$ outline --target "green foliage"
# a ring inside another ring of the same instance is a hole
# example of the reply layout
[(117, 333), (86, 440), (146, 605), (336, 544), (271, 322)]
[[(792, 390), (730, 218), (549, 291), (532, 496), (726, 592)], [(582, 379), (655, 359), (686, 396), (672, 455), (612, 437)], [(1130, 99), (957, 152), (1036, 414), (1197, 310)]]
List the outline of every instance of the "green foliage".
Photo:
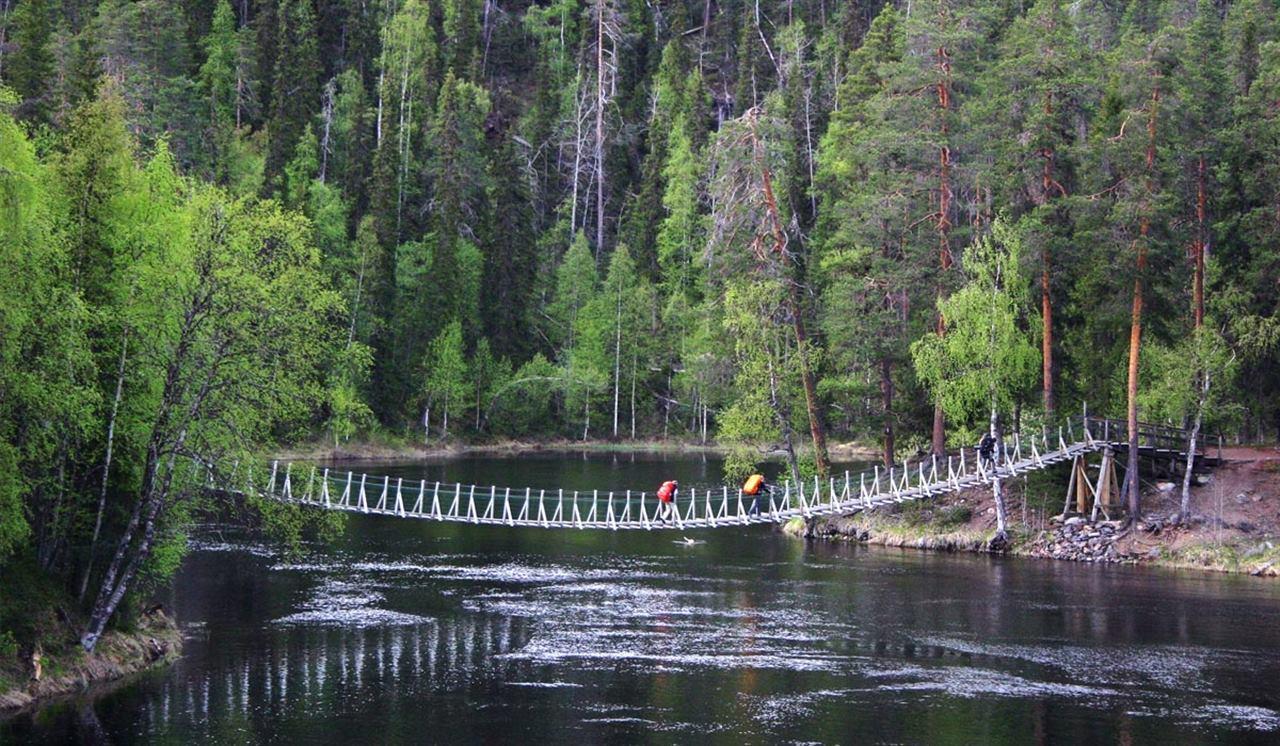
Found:
[(1238, 370), (1238, 362), (1225, 337), (1215, 329), (1211, 319), (1208, 324), (1196, 330), (1178, 343), (1168, 346), (1156, 344), (1148, 347), (1145, 369), (1146, 379), (1141, 389), (1140, 404), (1145, 416), (1154, 420), (1179, 424), (1193, 420), (1198, 414), (1209, 416), (1209, 424), (1216, 428), (1237, 423), (1240, 413), (1226, 393), (1232, 390)]
[(657, 237), (657, 259), (663, 275), (669, 284), (668, 294), (680, 293), (695, 298), (700, 284), (697, 277), (697, 250), (701, 245), (702, 227), (698, 204), (698, 183), (700, 170), (687, 129), (688, 125), (684, 114), (677, 114), (671, 125), (667, 147), (669, 158), (662, 174), (667, 184), (662, 201), (666, 215), (659, 227)]
[(554, 410), (555, 396), (562, 388), (563, 380), (558, 369), (541, 354), (536, 354), (531, 360), (520, 366), (507, 382), (495, 388), (488, 401), (488, 418), (495, 433), (508, 436), (545, 435), (554, 431), (557, 423)]
[(451, 411), (456, 413), (466, 406), (473, 393), (473, 384), (468, 374), (468, 366), (464, 354), (461, 322), (455, 321), (449, 323), (431, 344), (426, 363), (422, 392), (429, 408), (437, 408), (442, 416), (441, 435), (447, 438), (449, 434), (449, 423)]
[(0, 633), (0, 659), (7, 659), (16, 657), (19, 651), (18, 644), (13, 632), (8, 630), (2, 630)]
[(938, 305), (946, 327), (945, 334), (930, 334), (912, 344), (912, 355), (918, 377), (926, 384), (951, 419), (966, 424), (1012, 410), (1016, 395), (1034, 380), (1039, 355), (1028, 334), (1019, 326), (1019, 310), (1023, 304), (1025, 284), (1019, 274), (1020, 236), (1002, 221), (996, 220), (991, 235), (975, 241), (965, 252), (963, 264), (968, 279), (965, 285)]
[(332, 367), (328, 398), (329, 416), (328, 425), (335, 447), (348, 441), (358, 433), (369, 430), (375, 423), (373, 412), (363, 398), (362, 392), (367, 384), (372, 366), (372, 353), (369, 346), (353, 341), (338, 355), (338, 360)]
[[(971, 431), (995, 409), (1037, 422), (1035, 343), (1047, 344), (1060, 411), (1121, 412), (1134, 287), (1144, 289), (1140, 358), (1142, 415), (1235, 429), (1245, 439), (1272, 438), (1280, 406), (1280, 254), (1280, 43), (1273, 3), (977, 3), (719, 5), (703, 30), (690, 31), (704, 8), (560, 0), (487, 12), (478, 0), (353, 5), (285, 0), (246, 4), (132, 0), (61, 3), (21, 0), (5, 21), (0, 122), (0, 552), (76, 587), (87, 575), (95, 588), (127, 533), (134, 510), (155, 509), (155, 540), (139, 564), (143, 582), (159, 582), (178, 560), (185, 528), (207, 501), (162, 477), (182, 469), (147, 455), (152, 442), (220, 464), (296, 438), (403, 437), (425, 418), (452, 435), (699, 438), (735, 444), (730, 469), (741, 472), (781, 446), (795, 475), (806, 474), (808, 423), (801, 370), (817, 378), (816, 411), (840, 438), (880, 441), (887, 457), (924, 446), (939, 401), (952, 436)], [(1205, 329), (1195, 332), (1186, 249), (1208, 245)], [(292, 545), (308, 530), (302, 515), (264, 504), (256, 514)]]
[(725, 456), (723, 466), (724, 477), (727, 483), (734, 486), (740, 485), (753, 474), (758, 473), (762, 459), (758, 451), (749, 446), (740, 444), (732, 446)]

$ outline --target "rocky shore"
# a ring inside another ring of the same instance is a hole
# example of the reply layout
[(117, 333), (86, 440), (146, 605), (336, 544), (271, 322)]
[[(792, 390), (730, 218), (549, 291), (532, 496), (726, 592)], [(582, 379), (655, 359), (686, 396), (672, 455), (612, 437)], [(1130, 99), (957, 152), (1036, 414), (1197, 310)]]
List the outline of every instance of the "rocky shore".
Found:
[(1193, 488), (1191, 514), (1180, 516), (1178, 492), (1171, 483), (1154, 483), (1143, 493), (1144, 515), (1134, 526), (1123, 520), (1089, 520), (1087, 516), (1071, 515), (1064, 518), (1047, 514), (1061, 508), (1060, 496), (1027, 494), (1026, 484), (1010, 484), (1007, 507), (1010, 516), (1007, 542), (995, 544), (995, 513), (988, 490), (970, 490), (923, 503), (908, 504), (861, 514), (795, 521), (783, 528), (787, 533), (807, 538), (855, 541), (873, 545), (940, 551), (995, 553), (1089, 563), (1123, 563), (1238, 573), (1266, 577), (1280, 577), (1280, 459), (1255, 458), (1232, 461)]

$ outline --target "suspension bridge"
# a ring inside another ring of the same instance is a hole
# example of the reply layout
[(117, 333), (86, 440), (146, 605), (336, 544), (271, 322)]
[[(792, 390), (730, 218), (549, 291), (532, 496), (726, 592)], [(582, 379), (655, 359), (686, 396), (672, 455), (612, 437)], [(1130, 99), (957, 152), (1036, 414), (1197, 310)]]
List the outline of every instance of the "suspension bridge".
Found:
[[(729, 487), (681, 488), (671, 509), (664, 510), (653, 491), (609, 491), (490, 486), (374, 476), (308, 465), (302, 469), (275, 461), (264, 489), (248, 484), (232, 491), (249, 492), (323, 509), (433, 521), (521, 527), (614, 530), (696, 529), (786, 522), (792, 519), (847, 514), (984, 486), (1068, 461), (1075, 462), (1069, 494), (1087, 491), (1097, 500), (1114, 481), (1115, 455), (1129, 451), (1126, 422), (1086, 416), (1071, 418), (1051, 433), (1049, 428), (1005, 438), (995, 454), (983, 459), (975, 447), (859, 472), (798, 482), (788, 481), (757, 497)], [(1141, 456), (1173, 464), (1184, 458), (1191, 437), (1185, 430), (1144, 423), (1139, 428), (1138, 448)], [(1206, 453), (1207, 438), (1202, 435), (1196, 441), (1197, 467), (1210, 467), (1221, 460), (1220, 440), (1217, 457)], [(1096, 482), (1089, 483), (1085, 461), (1087, 455), (1103, 452), (1103, 461)]]

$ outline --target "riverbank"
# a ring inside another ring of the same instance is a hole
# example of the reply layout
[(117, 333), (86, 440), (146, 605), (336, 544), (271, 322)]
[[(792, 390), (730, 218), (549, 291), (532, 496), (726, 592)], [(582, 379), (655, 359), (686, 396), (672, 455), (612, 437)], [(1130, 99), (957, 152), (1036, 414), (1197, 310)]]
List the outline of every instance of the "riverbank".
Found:
[[(180, 655), (182, 647), (181, 636), (174, 621), (162, 612), (154, 612), (133, 632), (110, 631), (104, 634), (92, 654), (87, 654), (77, 645), (41, 653), (37, 669), (36, 657), (17, 656), (0, 670), (0, 717), (10, 716), (60, 697), (76, 694), (174, 660)], [(27, 658), (25, 666), (20, 658)], [(34, 678), (38, 670), (40, 679)]]
[[(381, 461), (389, 463), (454, 458), (474, 454), (512, 455), (541, 452), (552, 453), (646, 453), (726, 455), (730, 450), (729, 446), (712, 442), (702, 443), (672, 439), (612, 440), (575, 440), (563, 439), (521, 440), (513, 439), (473, 443), (458, 441), (435, 441), (424, 443), (389, 437), (348, 442), (338, 446), (326, 441), (297, 444), (277, 451), (272, 457), (287, 461), (317, 461), (331, 463)], [(829, 444), (829, 453), (832, 460), (840, 462), (868, 461), (878, 457), (876, 449), (854, 442)], [(768, 458), (781, 459), (784, 454), (780, 451), (766, 454)]]
[(1191, 520), (1174, 521), (1180, 503), (1179, 485), (1169, 482), (1144, 483), (1144, 516), (1137, 526), (1127, 526), (1123, 521), (1091, 520), (1076, 516), (1062, 520), (1053, 515), (1061, 509), (1063, 484), (1041, 478), (1029, 485), (1024, 478), (1007, 484), (1008, 544), (1000, 547), (991, 546), (996, 533), (994, 504), (989, 489), (971, 490), (921, 502), (852, 515), (793, 522), (784, 528), (789, 534), (811, 538), (853, 541), (877, 545), (938, 551), (998, 552), (1010, 555), (1098, 563), (1119, 563), (1280, 577), (1280, 452), (1255, 450), (1228, 454), (1228, 461), (1191, 489)]
[(104, 634), (91, 654), (84, 651), (77, 640), (84, 621), (72, 610), (77, 606), (63, 592), (27, 564), (16, 563), (6, 567), (5, 585), (0, 590), (0, 718), (9, 717), (57, 698), (78, 693), (176, 659), (181, 654), (182, 638), (174, 620), (158, 607), (139, 615), (123, 629), (111, 629)]

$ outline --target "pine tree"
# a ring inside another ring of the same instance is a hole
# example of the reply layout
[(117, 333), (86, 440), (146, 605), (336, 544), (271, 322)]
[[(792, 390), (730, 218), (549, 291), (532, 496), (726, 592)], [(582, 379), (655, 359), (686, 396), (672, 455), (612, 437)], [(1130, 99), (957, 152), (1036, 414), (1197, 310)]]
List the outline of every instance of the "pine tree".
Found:
[(1002, 43), (999, 63), (992, 66), (982, 86), (987, 95), (974, 109), (978, 127), (994, 152), (994, 167), (986, 180), (1000, 190), (999, 201), (1009, 207), (1011, 217), (1027, 216), (1023, 240), (1039, 265), (1039, 303), (1041, 314), (1042, 404), (1047, 417), (1052, 417), (1057, 405), (1055, 375), (1054, 276), (1058, 267), (1071, 265), (1058, 254), (1069, 250), (1071, 229), (1069, 212), (1063, 199), (1074, 186), (1074, 160), (1075, 128), (1091, 98), (1088, 87), (1092, 74), (1071, 21), (1056, 0), (1041, 0), (1011, 26)]
[(318, 52), (314, 12), (310, 0), (283, 0), (279, 7), (278, 27), (275, 44), (277, 57), (271, 82), (272, 98), (268, 128), (268, 151), (265, 169), (264, 191), (272, 196), (283, 188), (284, 167), (294, 152), (299, 138), (319, 107), (321, 67)]
[(281, 196), (283, 204), (290, 209), (301, 210), (307, 205), (313, 179), (317, 178), (319, 171), (319, 144), (311, 125), (307, 123), (297, 141), (293, 156), (285, 166), (283, 188)]
[(50, 45), (54, 27), (52, 11), (47, 0), (25, 0), (17, 5), (9, 22), (13, 49), (5, 55), (4, 81), (16, 91), (21, 100), (16, 114), (22, 118), (39, 123), (48, 122), (51, 110), (51, 86), (54, 70), (54, 59)]
[(518, 177), (518, 157), (511, 142), (504, 137), (503, 143), (490, 150), (487, 171), (489, 214), (483, 243), (485, 275), (482, 310), (485, 320), (485, 335), (491, 341), (496, 355), (514, 359), (525, 359), (532, 353), (533, 344), (529, 313), (536, 279), (536, 242), (527, 181)]
[(444, 42), (443, 49), (444, 65), (447, 70), (452, 70), (456, 76), (463, 78), (472, 78), (478, 71), (480, 56), (480, 40), (477, 32), (480, 28), (480, 2), (476, 0), (444, 0), (442, 28)]
[(674, 117), (668, 130), (667, 159), (663, 172), (665, 187), (662, 202), (665, 215), (659, 225), (656, 241), (658, 262), (661, 269), (665, 297), (679, 294), (694, 302), (701, 293), (701, 283), (698, 274), (698, 250), (702, 244), (702, 218), (699, 207), (699, 183), (701, 170), (688, 133), (689, 127), (682, 112)]
[(917, 208), (910, 196), (911, 175), (900, 168), (904, 160), (894, 114), (897, 91), (889, 86), (905, 49), (900, 16), (891, 4), (876, 16), (860, 48), (850, 55), (847, 74), (837, 93), (841, 108), (834, 112), (820, 148), (818, 180), (820, 193), (818, 274), (823, 284), (821, 320), (831, 356), (839, 372), (829, 381), (851, 401), (876, 400), (873, 411), (880, 422), (882, 459), (887, 466), (895, 461), (896, 424), (911, 411), (896, 404), (898, 390), (909, 383), (902, 381), (909, 339), (920, 331), (921, 318), (912, 309), (929, 306), (920, 281), (925, 251), (906, 230)]
[(1221, 156), (1220, 136), (1226, 116), (1220, 97), (1229, 88), (1227, 73), (1219, 63), (1223, 55), (1221, 21), (1216, 6), (1209, 0), (1199, 0), (1194, 18), (1187, 31), (1186, 48), (1179, 56), (1180, 65), (1174, 87), (1183, 121), (1178, 128), (1185, 139), (1179, 155), (1183, 182), (1190, 187), (1185, 189), (1187, 222), (1193, 226), (1188, 255), (1192, 268), (1191, 296), (1193, 328), (1198, 329), (1204, 324), (1206, 254), (1211, 236), (1211, 204), (1215, 187), (1213, 176)]
[(434, 150), (429, 169), (433, 192), (433, 219), (436, 244), (433, 267), (434, 297), (443, 301), (446, 318), (462, 320), (472, 335), (477, 316), (463, 316), (463, 311), (475, 303), (475, 296), (464, 291), (464, 271), (473, 271), (462, 260), (463, 243), (473, 251), (482, 221), (487, 213), (488, 171), (485, 156), (484, 122), (490, 111), (489, 94), (482, 88), (459, 78), (449, 71), (441, 87), (431, 134)]

